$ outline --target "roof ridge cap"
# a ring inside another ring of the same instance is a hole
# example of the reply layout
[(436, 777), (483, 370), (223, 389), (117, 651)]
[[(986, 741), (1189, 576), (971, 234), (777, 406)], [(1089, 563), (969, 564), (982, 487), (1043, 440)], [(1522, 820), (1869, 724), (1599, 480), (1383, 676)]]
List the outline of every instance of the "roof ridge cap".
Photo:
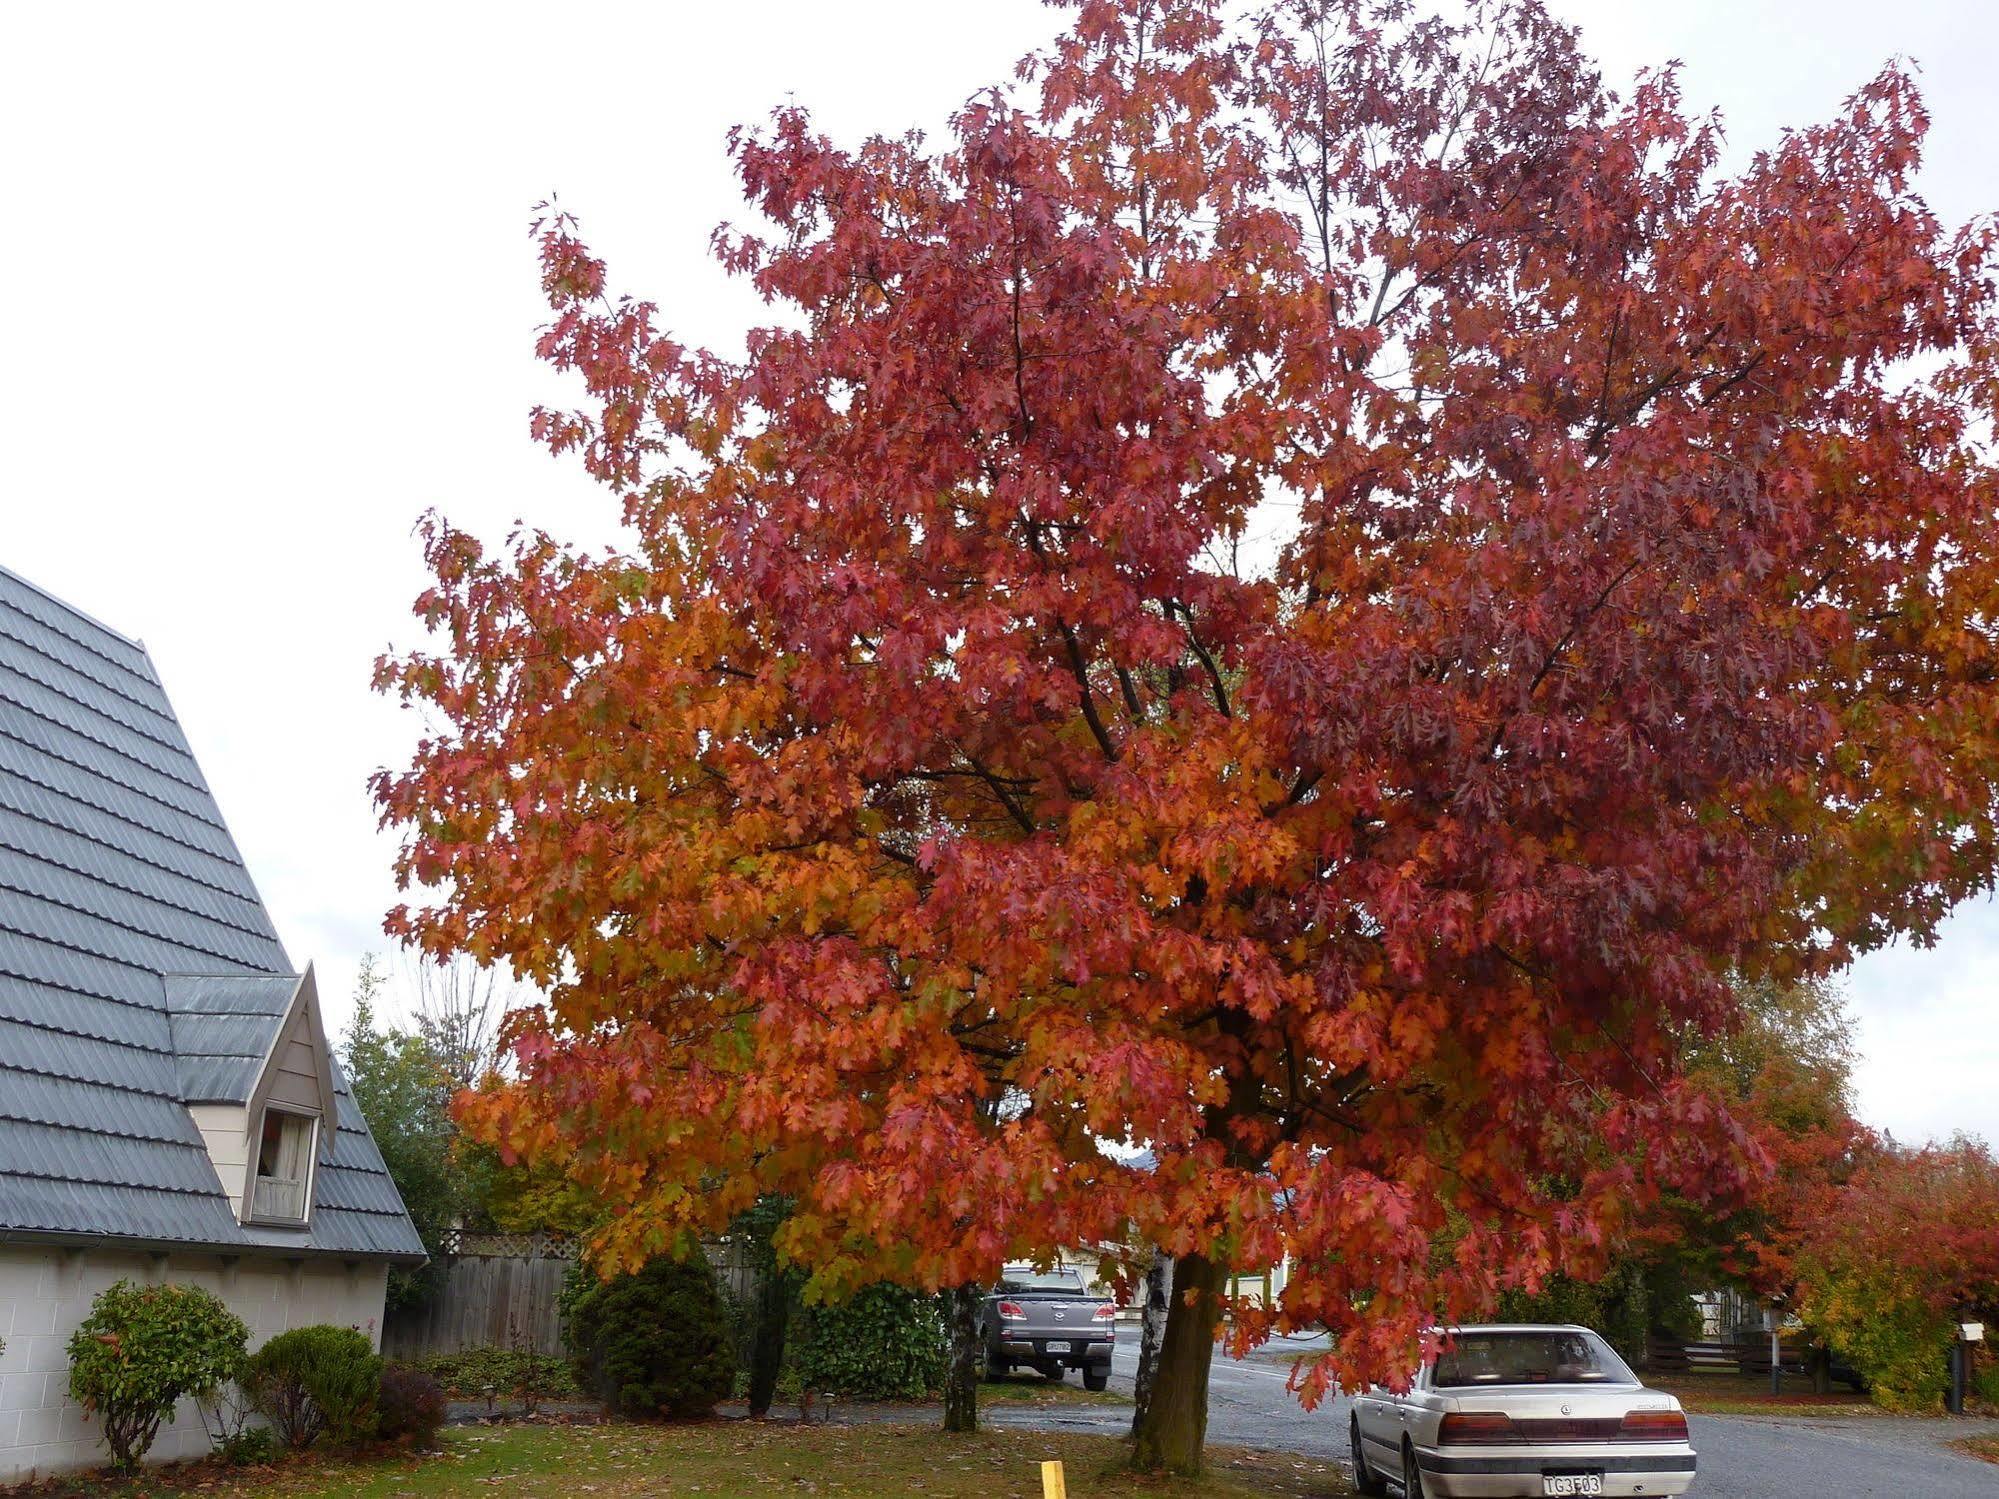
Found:
[(145, 655), (150, 662), (150, 655), (142, 639), (127, 635), (40, 584), (1, 563), (0, 573), (51, 603)]

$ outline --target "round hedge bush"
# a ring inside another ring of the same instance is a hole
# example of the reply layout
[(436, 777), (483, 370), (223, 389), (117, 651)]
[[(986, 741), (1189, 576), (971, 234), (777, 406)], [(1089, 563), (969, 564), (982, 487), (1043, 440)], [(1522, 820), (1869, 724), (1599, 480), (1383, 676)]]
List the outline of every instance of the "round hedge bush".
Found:
[(183, 1396), (204, 1395), (240, 1374), (248, 1335), (246, 1325), (212, 1294), (197, 1287), (174, 1284), (141, 1285), (123, 1279), (99, 1294), (69, 1340), (69, 1396), (101, 1420), (105, 1440), (119, 1468), (135, 1467), (151, 1447), (160, 1426)]
[(270, 1339), (250, 1357), (242, 1383), (255, 1409), (271, 1423), (281, 1441), (295, 1450), (308, 1447), (323, 1434), (336, 1443), (360, 1442), (373, 1434), (384, 1365), (366, 1336), (352, 1327), (314, 1325), (289, 1330)]
[(586, 1288), (569, 1309), (569, 1336), (585, 1387), (624, 1416), (687, 1418), (709, 1414), (732, 1390), (736, 1366), (730, 1320), (707, 1260), (698, 1257), (687, 1262), (662, 1257), (639, 1272)]
[(377, 1410), (377, 1435), (384, 1441), (407, 1441), (416, 1446), (428, 1447), (446, 1420), (447, 1400), (440, 1383), (425, 1371), (405, 1365), (391, 1364), (382, 1369)]

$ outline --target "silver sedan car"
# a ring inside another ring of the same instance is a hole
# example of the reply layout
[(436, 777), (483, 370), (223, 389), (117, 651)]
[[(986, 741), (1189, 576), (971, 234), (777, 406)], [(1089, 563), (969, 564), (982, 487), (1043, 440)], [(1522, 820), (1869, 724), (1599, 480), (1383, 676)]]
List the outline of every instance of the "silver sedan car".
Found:
[(1350, 1435), (1357, 1488), (1364, 1495), (1383, 1495), (1396, 1480), (1407, 1499), (1454, 1496), (1684, 1495), (1694, 1483), (1696, 1460), (1684, 1413), (1675, 1397), (1646, 1388), (1600, 1336), (1582, 1326), (1476, 1325), (1446, 1331), (1438, 1357), (1418, 1371), (1406, 1395), (1375, 1387), (1354, 1399)]

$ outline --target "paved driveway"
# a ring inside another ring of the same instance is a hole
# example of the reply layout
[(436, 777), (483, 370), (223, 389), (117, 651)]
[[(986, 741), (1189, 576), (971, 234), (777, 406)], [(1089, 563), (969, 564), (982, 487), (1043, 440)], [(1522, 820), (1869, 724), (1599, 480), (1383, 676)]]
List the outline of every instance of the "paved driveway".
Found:
[[(1690, 1422), (1702, 1472), (1693, 1493), (1701, 1499), (1864, 1499), (1917, 1496), (1923, 1499), (1999, 1499), (1999, 1467), (1951, 1453), (1945, 1444), (1954, 1437), (1999, 1432), (1999, 1423), (1939, 1420), (1722, 1418), (1696, 1416)], [(1347, 1402), (1335, 1399), (1307, 1415), (1285, 1389), (1288, 1370), (1282, 1362), (1261, 1358), (1237, 1362), (1218, 1355), (1211, 1369), (1209, 1439), (1214, 1443), (1338, 1458), (1346, 1457)], [(1077, 1405), (1031, 1408), (988, 1406), (980, 1414), (995, 1425), (1050, 1426), (1121, 1433), (1129, 1427), (1130, 1407)], [(1121, 1328), (1110, 1390), (1129, 1394), (1136, 1357), (1136, 1331)]]

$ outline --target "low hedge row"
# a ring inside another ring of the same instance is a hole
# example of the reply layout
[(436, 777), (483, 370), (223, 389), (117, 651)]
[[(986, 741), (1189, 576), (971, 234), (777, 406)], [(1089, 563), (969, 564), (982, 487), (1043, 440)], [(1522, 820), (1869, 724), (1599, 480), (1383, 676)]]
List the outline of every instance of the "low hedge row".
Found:
[(179, 1284), (140, 1285), (123, 1279), (99, 1294), (69, 1340), (69, 1394), (99, 1421), (114, 1464), (125, 1469), (137, 1467), (182, 1398), (195, 1400), (217, 1454), (230, 1461), (255, 1461), (269, 1454), (273, 1441), (301, 1450), (323, 1439), (346, 1446), (377, 1438), (427, 1442), (443, 1422), (446, 1402), (435, 1379), (420, 1370), (387, 1370), (366, 1336), (352, 1327), (307, 1326), (276, 1335), (251, 1354), (246, 1325), (209, 1291)]

